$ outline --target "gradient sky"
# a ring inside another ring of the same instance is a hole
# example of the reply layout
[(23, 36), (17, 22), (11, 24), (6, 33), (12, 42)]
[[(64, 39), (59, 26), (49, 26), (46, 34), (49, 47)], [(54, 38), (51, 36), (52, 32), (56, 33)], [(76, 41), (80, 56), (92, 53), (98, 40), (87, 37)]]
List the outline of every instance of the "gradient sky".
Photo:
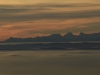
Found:
[(57, 33), (64, 34), (70, 31), (74, 33), (75, 34), (79, 34), (81, 31), (87, 33), (100, 32), (100, 0), (64, 0), (2, 0), (4, 1), (0, 1), (0, 40), (4, 40), (10, 37), (18, 37), (22, 38), (29, 37), (44, 36), (49, 35), (52, 33)]

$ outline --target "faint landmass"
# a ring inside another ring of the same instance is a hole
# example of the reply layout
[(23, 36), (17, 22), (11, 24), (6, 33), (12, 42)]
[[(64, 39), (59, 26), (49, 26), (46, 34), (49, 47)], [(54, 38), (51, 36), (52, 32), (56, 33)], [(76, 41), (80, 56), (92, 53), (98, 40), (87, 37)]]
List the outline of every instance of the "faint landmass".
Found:
[(4, 50), (2, 51), (7, 50), (100, 50), (100, 42), (97, 41), (100, 41), (100, 33), (86, 34), (82, 32), (78, 35), (77, 36), (70, 32), (69, 32), (63, 36), (60, 34), (51, 34), (50, 36), (46, 36), (31, 38), (16, 38), (10, 37), (10, 38), (6, 40), (1, 43), (0, 44), (0, 50)]
[(2, 45), (1, 43), (0, 48), (0, 50), (4, 50), (2, 51), (7, 50), (14, 50), (12, 51), (17, 50), (100, 50), (100, 43), (88, 43), (84, 42), (86, 43), (27, 43), (23, 44), (25, 43), (21, 44), (10, 44)]
[(31, 38), (17, 38), (11, 37), (8, 39), (2, 42), (79, 42), (88, 41), (86, 42), (91, 41), (100, 41), (100, 33), (98, 33), (86, 34), (82, 32), (78, 35), (75, 35), (71, 32), (69, 32), (63, 36), (60, 34), (52, 34), (48, 36), (37, 37), (33, 38), (29, 37)]

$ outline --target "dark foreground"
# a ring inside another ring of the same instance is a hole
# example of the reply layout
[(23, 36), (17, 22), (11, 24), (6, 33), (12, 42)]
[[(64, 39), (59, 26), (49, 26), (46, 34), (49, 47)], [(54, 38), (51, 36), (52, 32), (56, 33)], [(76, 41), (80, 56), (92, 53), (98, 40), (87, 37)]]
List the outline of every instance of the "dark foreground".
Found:
[(0, 54), (0, 75), (100, 75), (100, 51), (98, 50), (62, 50), (64, 51), (60, 50), (59, 51), (55, 50), (54, 51), (48, 50), (50, 51), (46, 50), (36, 50), (32, 51), (1, 51)]
[(92, 50), (96, 49), (94, 50), (100, 50), (100, 43), (90, 43), (85, 42), (81, 43), (1, 43), (0, 46), (0, 50), (84, 50), (85, 49)]

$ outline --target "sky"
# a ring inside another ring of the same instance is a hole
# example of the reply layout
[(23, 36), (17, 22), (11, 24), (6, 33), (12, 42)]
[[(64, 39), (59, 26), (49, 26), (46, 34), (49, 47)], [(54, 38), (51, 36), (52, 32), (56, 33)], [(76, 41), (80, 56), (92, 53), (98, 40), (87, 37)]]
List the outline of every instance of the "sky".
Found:
[(4, 0), (2, 1), (0, 0), (0, 41), (7, 39), (10, 37), (24, 38), (28, 37), (45, 36), (49, 35), (53, 33), (59, 33), (63, 35), (67, 33), (68, 32), (72, 32), (72, 33), (77, 35), (78, 34), (81, 32), (88, 33), (93, 33), (100, 32), (100, 0)]

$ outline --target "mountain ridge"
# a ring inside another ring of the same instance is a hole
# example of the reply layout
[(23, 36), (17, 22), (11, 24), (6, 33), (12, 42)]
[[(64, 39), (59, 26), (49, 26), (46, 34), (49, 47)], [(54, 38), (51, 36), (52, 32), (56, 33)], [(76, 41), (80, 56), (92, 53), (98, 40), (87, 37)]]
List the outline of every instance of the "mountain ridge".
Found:
[(86, 34), (82, 32), (81, 31), (79, 35), (75, 35), (71, 32), (68, 32), (68, 33), (62, 36), (61, 34), (52, 34), (48, 36), (37, 37), (33, 38), (32, 37), (28, 38), (18, 38), (10, 37), (9, 39), (2, 41), (5, 42), (74, 42), (87, 41), (100, 41), (100, 32), (96, 33), (88, 34)]

